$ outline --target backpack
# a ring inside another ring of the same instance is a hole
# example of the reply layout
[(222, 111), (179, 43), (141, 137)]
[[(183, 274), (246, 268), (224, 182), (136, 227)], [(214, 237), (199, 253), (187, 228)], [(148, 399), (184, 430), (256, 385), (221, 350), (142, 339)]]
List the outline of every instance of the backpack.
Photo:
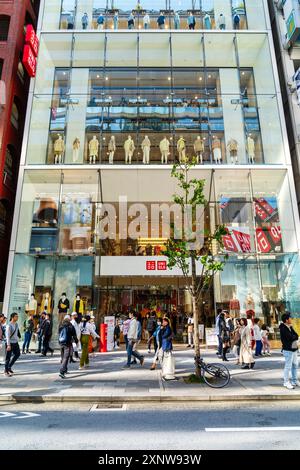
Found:
[(100, 14), (97, 20), (97, 23), (100, 24), (104, 24), (104, 17), (101, 15)]
[(68, 339), (68, 330), (66, 326), (64, 326), (61, 330), (59, 334), (59, 338), (58, 340), (60, 345), (66, 344)]

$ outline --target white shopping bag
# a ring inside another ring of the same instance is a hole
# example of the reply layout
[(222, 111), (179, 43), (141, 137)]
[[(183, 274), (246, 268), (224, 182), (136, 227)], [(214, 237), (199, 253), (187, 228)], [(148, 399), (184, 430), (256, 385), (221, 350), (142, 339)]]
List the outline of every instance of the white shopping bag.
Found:
[(163, 353), (162, 364), (162, 375), (164, 379), (170, 380), (175, 379), (175, 359), (173, 354), (172, 351), (168, 351)]

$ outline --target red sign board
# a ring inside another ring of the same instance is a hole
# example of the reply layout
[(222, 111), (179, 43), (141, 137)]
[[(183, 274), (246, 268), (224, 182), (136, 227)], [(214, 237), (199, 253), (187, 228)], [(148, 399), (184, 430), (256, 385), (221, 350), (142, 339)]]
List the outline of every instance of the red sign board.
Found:
[(23, 54), (23, 59), (22, 61), (30, 77), (35, 77), (36, 73), (36, 67), (37, 63), (36, 58), (30, 46), (25, 44)]
[(147, 271), (152, 270), (156, 270), (156, 261), (147, 261), (146, 264), (146, 269)]
[(167, 262), (165, 261), (158, 261), (157, 264), (157, 269), (160, 270), (167, 270)]
[(39, 40), (32, 25), (27, 25), (26, 29), (26, 33), (25, 40), (26, 44), (30, 46), (35, 56), (36, 57), (37, 57), (39, 48)]

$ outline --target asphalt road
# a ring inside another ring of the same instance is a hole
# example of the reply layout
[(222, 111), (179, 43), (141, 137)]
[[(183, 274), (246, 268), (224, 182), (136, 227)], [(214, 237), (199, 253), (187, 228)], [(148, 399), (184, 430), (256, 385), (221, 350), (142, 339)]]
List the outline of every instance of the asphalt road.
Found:
[(285, 403), (281, 401), (277, 403), (243, 403), (190, 405), (181, 403), (156, 405), (128, 405), (123, 409), (104, 409), (94, 412), (95, 404), (34, 404), (0, 405), (0, 449), (40, 450), (51, 449), (117, 450), (121, 449), (152, 450), (168, 449), (173, 450), (208, 449), (248, 449), (300, 449), (300, 402)]

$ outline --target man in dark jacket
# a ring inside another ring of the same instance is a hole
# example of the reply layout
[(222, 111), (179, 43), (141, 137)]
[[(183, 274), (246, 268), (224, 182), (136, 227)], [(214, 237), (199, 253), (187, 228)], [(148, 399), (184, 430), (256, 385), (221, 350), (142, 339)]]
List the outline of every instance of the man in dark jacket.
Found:
[(43, 332), (43, 331), (46, 315), (45, 311), (44, 313), (43, 311), (39, 319), (38, 327), (37, 331), (38, 341), (38, 349), (34, 352), (37, 353), (41, 353), (42, 351)]
[(148, 353), (152, 352), (151, 351), (151, 347), (152, 337), (155, 341), (155, 338), (153, 338), (153, 335), (156, 329), (156, 316), (155, 312), (152, 312), (150, 317), (148, 318), (146, 328), (148, 332), (148, 338), (149, 336), (148, 345)]
[(59, 329), (59, 342), (61, 349), (61, 354), (62, 362), (59, 375), (62, 379), (66, 378), (65, 375), (68, 370), (68, 363), (71, 358), (73, 350), (72, 345), (73, 342), (78, 343), (78, 341), (75, 329), (70, 320), (71, 320), (70, 315), (65, 315), (63, 322)]
[(54, 351), (50, 346), (49, 344), (52, 336), (52, 326), (49, 314), (46, 314), (44, 324), (43, 322), (42, 335), (42, 345), (43, 343), (42, 350), (42, 356), (46, 356), (48, 351), (50, 351), (52, 356), (54, 352)]
[[(282, 315), (282, 322), (279, 327), (282, 345), (282, 351), (285, 358), (284, 377), (284, 386), (288, 389), (292, 389), (296, 386), (300, 386), (300, 382), (299, 382), (297, 377), (298, 359), (297, 352), (298, 354), (298, 335), (295, 331), (292, 326), (292, 321), (290, 313), (288, 312)], [(290, 383), (289, 376), (291, 372), (291, 381)]]

